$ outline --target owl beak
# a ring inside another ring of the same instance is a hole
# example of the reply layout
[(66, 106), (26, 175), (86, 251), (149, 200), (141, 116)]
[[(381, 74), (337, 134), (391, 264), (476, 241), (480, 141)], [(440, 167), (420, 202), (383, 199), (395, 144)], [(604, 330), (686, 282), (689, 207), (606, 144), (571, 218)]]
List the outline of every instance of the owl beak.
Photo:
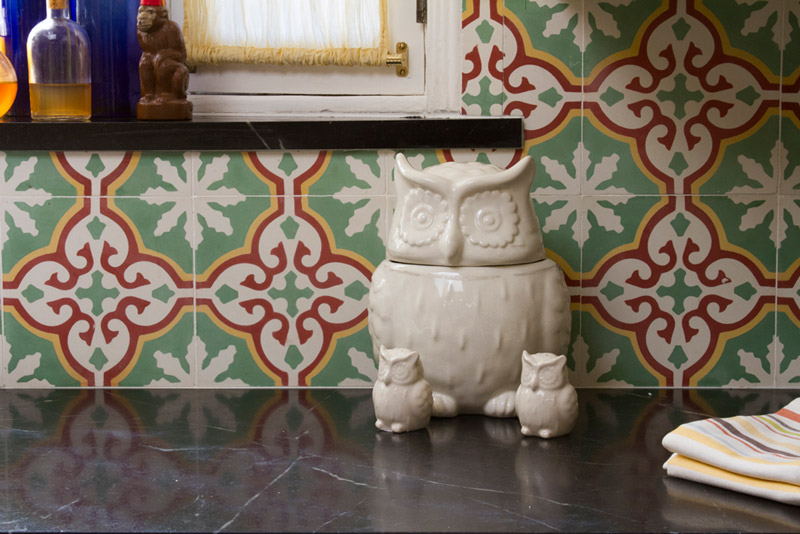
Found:
[(461, 240), (456, 225), (452, 219), (447, 224), (442, 239), (442, 249), (449, 264), (455, 263), (460, 259), (461, 251)]

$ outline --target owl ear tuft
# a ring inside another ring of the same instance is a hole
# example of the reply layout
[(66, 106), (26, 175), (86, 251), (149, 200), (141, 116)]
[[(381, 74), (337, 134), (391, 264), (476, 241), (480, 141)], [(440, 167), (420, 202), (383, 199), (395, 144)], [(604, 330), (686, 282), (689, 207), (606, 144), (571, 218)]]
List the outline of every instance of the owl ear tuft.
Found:
[(418, 352), (407, 349), (395, 355), (393, 359), (394, 362), (412, 362), (419, 358)]
[[(397, 173), (395, 177), (397, 186), (407, 185), (410, 187), (417, 187), (443, 194), (442, 183), (432, 175), (414, 168), (402, 153), (398, 153), (395, 158)], [(400, 190), (398, 190), (398, 196), (402, 196)]]
[(525, 350), (523, 350), (522, 358), (523, 362), (524, 362), (531, 366), (538, 366), (540, 362), (537, 357), (538, 353), (530, 353)]

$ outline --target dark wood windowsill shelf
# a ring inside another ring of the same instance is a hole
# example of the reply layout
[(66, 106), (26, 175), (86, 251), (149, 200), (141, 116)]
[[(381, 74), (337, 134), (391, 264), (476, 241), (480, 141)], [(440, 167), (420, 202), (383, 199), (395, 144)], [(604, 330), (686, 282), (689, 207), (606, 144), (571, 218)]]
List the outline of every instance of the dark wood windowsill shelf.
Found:
[(391, 149), (518, 148), (522, 146), (524, 133), (522, 117), (457, 117), (450, 118), (342, 119), (247, 121), (204, 120), (180, 122), (121, 120), (95, 120), (85, 123), (39, 123), (26, 119), (0, 119), (0, 150), (44, 151), (117, 150), (194, 151), (326, 150)]

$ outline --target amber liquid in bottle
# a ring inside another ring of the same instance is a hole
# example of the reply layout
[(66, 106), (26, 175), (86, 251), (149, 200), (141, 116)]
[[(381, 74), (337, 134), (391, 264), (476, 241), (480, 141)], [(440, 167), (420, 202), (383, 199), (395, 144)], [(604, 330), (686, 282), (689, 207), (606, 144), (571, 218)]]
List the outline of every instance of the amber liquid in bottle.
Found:
[(9, 82), (0, 81), (0, 117), (2, 117), (10, 108), (14, 101), (17, 91), (17, 81)]
[(88, 118), (91, 114), (91, 84), (42, 84), (30, 83), (30, 92), (31, 113), (33, 118), (46, 117), (50, 120), (57, 120), (61, 118), (65, 120), (84, 116)]

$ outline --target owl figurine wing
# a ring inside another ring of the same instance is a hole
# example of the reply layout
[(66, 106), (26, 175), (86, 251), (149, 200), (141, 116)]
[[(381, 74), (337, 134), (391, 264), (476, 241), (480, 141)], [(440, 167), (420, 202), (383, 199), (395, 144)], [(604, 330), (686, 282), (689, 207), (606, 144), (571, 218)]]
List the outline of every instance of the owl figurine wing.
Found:
[(432, 389), (429, 383), (423, 379), (414, 384), (412, 388), (410, 400), (418, 413), (430, 413), (432, 409), (433, 398), (432, 393)]

